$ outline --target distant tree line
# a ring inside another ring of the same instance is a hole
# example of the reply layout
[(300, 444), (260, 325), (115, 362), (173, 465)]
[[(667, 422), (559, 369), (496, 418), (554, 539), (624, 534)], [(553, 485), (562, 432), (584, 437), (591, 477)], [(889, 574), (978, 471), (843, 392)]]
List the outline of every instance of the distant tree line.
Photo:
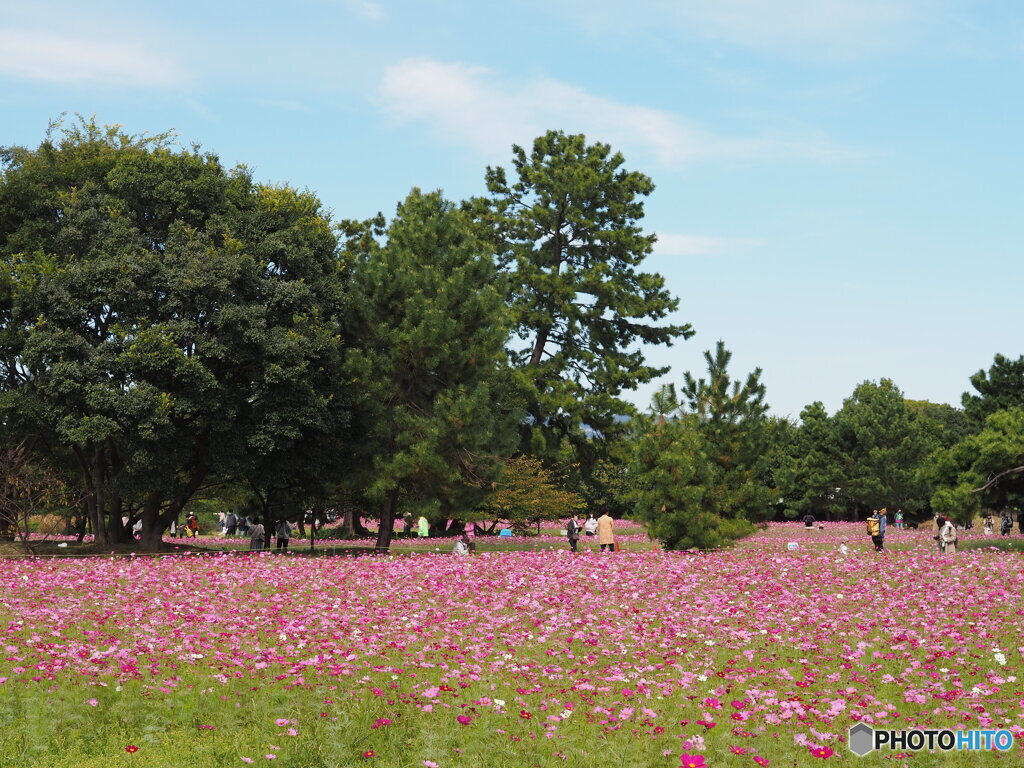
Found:
[[(693, 335), (692, 327), (665, 322), (678, 305), (659, 275), (642, 270), (656, 238), (642, 232), (643, 202), (654, 186), (608, 146), (554, 130), (513, 151), (511, 167), (485, 169), (486, 195), (460, 202), (414, 188), (389, 217), (334, 220), (310, 191), (256, 182), (245, 167), (226, 169), (214, 154), (175, 145), (172, 135), (137, 136), (81, 118), (53, 123), (39, 147), (0, 149), (0, 438), (29, 467), (67, 488), (65, 513), (88, 525), (100, 544), (129, 541), (139, 520), (143, 549), (158, 550), (163, 534), (185, 511), (210, 502), (263, 517), (269, 535), (278, 519), (304, 520), (306, 510), (339, 509), (349, 534), (360, 534), (363, 514), (380, 520), (377, 547), (388, 548), (395, 519), (426, 514), (438, 533), (501, 516), (523, 526), (588, 508), (641, 518), (669, 548), (718, 546), (776, 515), (802, 513), (850, 519), (882, 504), (965, 515), (980, 505), (1017, 503), (1018, 475), (975, 493), (993, 473), (1021, 463), (1024, 361), (997, 360), (990, 372), (975, 375), (963, 409), (906, 400), (892, 382), (864, 383), (833, 417), (818, 402), (804, 409), (799, 425), (770, 417), (759, 371), (732, 382), (724, 343), (707, 353), (708, 375), (659, 391), (651, 414), (639, 414), (624, 395), (667, 371), (646, 364), (641, 344), (667, 345)], [(17, 491), (5, 490), (0, 507), (4, 531), (16, 527)]]

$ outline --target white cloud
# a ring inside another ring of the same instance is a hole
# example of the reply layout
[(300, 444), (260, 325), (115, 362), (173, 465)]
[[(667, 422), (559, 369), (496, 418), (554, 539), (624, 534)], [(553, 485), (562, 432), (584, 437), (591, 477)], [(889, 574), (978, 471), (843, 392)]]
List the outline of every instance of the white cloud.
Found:
[(577, 86), (542, 77), (520, 82), (502, 80), (489, 69), (420, 58), (404, 60), (386, 69), (378, 93), (384, 109), (399, 122), (425, 122), (446, 140), (471, 146), (488, 157), (505, 158), (511, 143), (526, 145), (549, 128), (585, 133), (589, 139), (603, 141), (664, 167), (676, 167), (703, 159), (790, 159), (796, 157), (824, 161), (848, 157), (852, 154), (817, 137), (810, 141), (772, 138), (738, 139), (718, 136), (671, 112), (635, 105), (622, 104), (589, 93)]
[(87, 39), (51, 33), (5, 28), (0, 28), (0, 74), (35, 80), (60, 83), (95, 83), (121, 85), (167, 86), (183, 82), (187, 75), (171, 58), (157, 54), (161, 47), (109, 40)]
[(663, 233), (659, 233), (654, 248), (655, 255), (662, 257), (676, 258), (699, 257), (713, 257), (730, 255), (741, 249), (755, 247), (761, 243), (757, 239)]

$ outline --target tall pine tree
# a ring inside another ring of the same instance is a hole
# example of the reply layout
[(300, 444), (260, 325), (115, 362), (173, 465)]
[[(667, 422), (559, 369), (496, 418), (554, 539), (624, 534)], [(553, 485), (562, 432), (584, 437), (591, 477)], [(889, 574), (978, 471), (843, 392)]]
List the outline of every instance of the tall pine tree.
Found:
[(603, 143), (587, 144), (584, 136), (551, 131), (535, 140), (531, 152), (514, 145), (512, 165), (516, 177), (510, 181), (503, 168), (487, 168), (486, 182), (491, 198), (477, 212), (492, 228), (501, 264), (508, 273), (515, 335), (520, 343), (513, 346), (512, 363), (520, 369), (529, 415), (522, 426), (524, 450), (551, 458), (567, 435), (580, 445), (584, 425), (604, 435), (616, 428), (616, 416), (634, 413), (634, 408), (619, 396), (666, 371), (647, 365), (638, 344), (670, 344), (675, 338), (692, 336), (690, 325), (676, 326), (661, 322), (678, 304), (665, 288), (662, 276), (640, 271), (639, 267), (651, 251), (656, 237), (642, 233), (643, 198), (653, 191), (653, 182), (644, 174), (623, 169), (624, 158)]
[(519, 415), (507, 402), (507, 362), (504, 347), (509, 331), (508, 315), (490, 252), (474, 235), (466, 213), (457, 210), (438, 193), (424, 194), (415, 189), (399, 206), (382, 247), (365, 238), (358, 241), (364, 252), (353, 271), (350, 294), (352, 347), (347, 354), (347, 366), (359, 396), (357, 418), (365, 430), (360, 446), (364, 452), (366, 495), (379, 505), (380, 527), (376, 548), (388, 549), (400, 500), (422, 514), (454, 502), (467, 491), (488, 489), (501, 461), (511, 450)]

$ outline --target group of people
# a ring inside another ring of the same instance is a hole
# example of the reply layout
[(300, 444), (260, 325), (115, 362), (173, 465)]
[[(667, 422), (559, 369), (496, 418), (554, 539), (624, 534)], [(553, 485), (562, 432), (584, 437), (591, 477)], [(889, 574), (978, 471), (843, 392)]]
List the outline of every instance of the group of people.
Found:
[[(266, 529), (258, 516), (253, 518), (249, 527), (250, 551), (263, 551), (266, 535)], [(277, 550), (287, 550), (293, 530), (291, 522), (281, 519), (274, 530)]]
[[(608, 551), (615, 552), (617, 548), (614, 530), (614, 520), (606, 512), (598, 519), (592, 514), (581, 524), (575, 516), (570, 517), (567, 522), (565, 531), (571, 552), (577, 552), (581, 533), (585, 536), (596, 536), (601, 551)], [(468, 529), (456, 540), (452, 551), (454, 555), (465, 556), (475, 551), (475, 545), (469, 536)], [(420, 536), (427, 536), (426, 532), (422, 532)], [(420, 518), (420, 522), (425, 522), (425, 518)]]
[(597, 536), (600, 550), (615, 552), (617, 548), (614, 532), (614, 519), (606, 512), (599, 518), (595, 518), (592, 512), (581, 526), (574, 515), (567, 520), (566, 533), (570, 550), (574, 552), (578, 551), (578, 545), (581, 530), (585, 536)]
[[(1006, 536), (1011, 533), (1013, 526), (1013, 512), (1007, 508), (1002, 511), (1000, 518), (1000, 531), (1001, 535)], [(994, 531), (994, 516), (989, 512), (984, 519), (984, 532), (991, 535)], [(1024, 536), (1024, 513), (1018, 513), (1018, 528), (1020, 533)]]

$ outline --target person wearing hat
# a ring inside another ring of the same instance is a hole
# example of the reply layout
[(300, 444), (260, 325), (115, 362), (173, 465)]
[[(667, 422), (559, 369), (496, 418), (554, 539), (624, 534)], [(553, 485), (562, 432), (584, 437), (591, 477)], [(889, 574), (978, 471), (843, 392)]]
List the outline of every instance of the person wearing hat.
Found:
[(199, 529), (197, 518), (194, 512), (190, 512), (186, 522), (186, 530), (188, 538), (193, 538), (197, 537)]
[(873, 510), (871, 516), (867, 517), (866, 527), (876, 551), (883, 551), (884, 545), (884, 517), (881, 517), (878, 510)]

